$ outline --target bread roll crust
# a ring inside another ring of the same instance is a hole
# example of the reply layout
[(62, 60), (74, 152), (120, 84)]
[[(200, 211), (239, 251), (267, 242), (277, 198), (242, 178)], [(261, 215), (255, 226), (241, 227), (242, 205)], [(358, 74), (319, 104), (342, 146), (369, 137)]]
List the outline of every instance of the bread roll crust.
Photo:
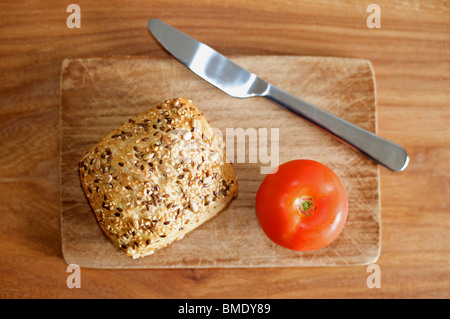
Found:
[(178, 98), (172, 100), (168, 100), (133, 118), (109, 134), (89, 150), (79, 163), (79, 173), (81, 184), (99, 225), (107, 237), (118, 247), (134, 258), (144, 257), (182, 237), (187, 233), (213, 217), (226, 207), (237, 195), (238, 187), (234, 170), (231, 164), (225, 162), (226, 155), (221, 137), (215, 133), (202, 113), (187, 98)]

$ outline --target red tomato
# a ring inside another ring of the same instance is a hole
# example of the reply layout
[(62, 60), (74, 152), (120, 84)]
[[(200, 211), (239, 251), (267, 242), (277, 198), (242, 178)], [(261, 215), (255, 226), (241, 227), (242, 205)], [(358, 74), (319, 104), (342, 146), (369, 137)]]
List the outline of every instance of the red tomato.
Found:
[(348, 199), (344, 188), (336, 174), (323, 164), (310, 160), (295, 160), (280, 165), (275, 173), (266, 175), (256, 195), (256, 211), (259, 222), (266, 235), (274, 242), (283, 247), (299, 251), (309, 251), (318, 249), (326, 246), (336, 239), (345, 226), (348, 214)]

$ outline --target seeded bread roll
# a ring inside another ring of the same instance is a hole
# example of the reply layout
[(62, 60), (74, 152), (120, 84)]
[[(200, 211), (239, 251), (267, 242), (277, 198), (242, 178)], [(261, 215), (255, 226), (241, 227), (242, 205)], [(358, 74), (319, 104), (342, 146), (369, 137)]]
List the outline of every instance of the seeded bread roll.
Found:
[(213, 130), (202, 113), (188, 99), (180, 98), (169, 100), (137, 116), (110, 133), (90, 150), (79, 163), (79, 173), (82, 187), (92, 208), (99, 225), (108, 238), (128, 255), (137, 258), (152, 254), (156, 250), (164, 247), (215, 216), (228, 205), (237, 195), (238, 188), (234, 170), (231, 164), (225, 162), (225, 152), (221, 138)]

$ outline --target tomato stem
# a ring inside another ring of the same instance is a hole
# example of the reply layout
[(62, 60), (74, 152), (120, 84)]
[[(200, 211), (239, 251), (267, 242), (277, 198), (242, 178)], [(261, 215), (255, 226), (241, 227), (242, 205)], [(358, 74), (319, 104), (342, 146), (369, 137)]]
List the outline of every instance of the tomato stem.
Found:
[(301, 203), (302, 209), (302, 210), (307, 212), (308, 211), (309, 211), (312, 204), (310, 201), (306, 200)]
[(296, 202), (296, 207), (298, 211), (300, 214), (308, 217), (313, 215), (317, 208), (314, 198), (311, 196), (301, 196), (303, 197), (297, 199)]

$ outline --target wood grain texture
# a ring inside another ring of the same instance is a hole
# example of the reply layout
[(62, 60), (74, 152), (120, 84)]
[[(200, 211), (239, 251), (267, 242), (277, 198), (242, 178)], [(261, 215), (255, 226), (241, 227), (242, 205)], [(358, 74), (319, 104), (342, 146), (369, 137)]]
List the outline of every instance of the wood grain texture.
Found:
[[(277, 267), (362, 265), (375, 262), (380, 252), (380, 220), (378, 167), (376, 163), (351, 149), (297, 116), (261, 98), (241, 99), (232, 98), (199, 78), (174, 59), (126, 58), (98, 58), (65, 60), (62, 67), (61, 84), (61, 109), (62, 247), (66, 263), (95, 268), (186, 268), (225, 267)], [(234, 166), (239, 185), (239, 195), (226, 211), (166, 248), (146, 258), (133, 260), (112, 246), (109, 241), (101, 232), (81, 188), (77, 172), (78, 162), (91, 147), (111, 131), (132, 117), (163, 101), (180, 96), (189, 97), (205, 115), (212, 126), (222, 132), (229, 156), (232, 150)], [(261, 173), (261, 167), (273, 168), (282, 163), (299, 158), (316, 160), (328, 166), (339, 176), (349, 196), (349, 217), (345, 229), (338, 239), (326, 248), (311, 252), (295, 252), (275, 245), (264, 235), (258, 223), (254, 207), (256, 192), (265, 175)], [(274, 56), (242, 56), (231, 58), (240, 65), (290, 92), (298, 92), (304, 99), (370, 131), (376, 131), (375, 83), (371, 64), (366, 60), (318, 57)], [(229, 129), (245, 129), (248, 141), (228, 135)], [(263, 163), (263, 156), (269, 154), (273, 163)], [(259, 129), (267, 130), (267, 138), (259, 133)], [(277, 130), (277, 136), (272, 140), (272, 130)], [(275, 154), (270, 154), (273, 145), (277, 146)], [(250, 153), (255, 154), (255, 159), (250, 159)], [(256, 139), (250, 144), (250, 135)], [(245, 155), (239, 160), (238, 153)]]
[[(66, 28), (67, 3), (53, 0), (0, 2), (0, 105), (0, 193), (2, 197), (0, 232), (0, 296), (4, 298), (170, 298), (241, 298), (352, 298), (435, 298), (450, 297), (450, 227), (448, 190), (450, 186), (449, 152), (450, 120), (450, 73), (448, 19), (450, 8), (448, 1), (396, 0), (375, 2), (381, 6), (381, 29), (368, 29), (366, 25), (368, 2), (345, 0), (334, 2), (328, 1), (254, 0), (248, 1), (182, 0), (136, 2), (126, 0), (121, 2), (76, 0), (82, 10), (82, 29)], [(59, 77), (63, 58), (134, 55), (160, 57), (168, 56), (144, 28), (149, 17), (160, 18), (228, 55), (302, 55), (348, 57), (367, 59), (373, 63), (377, 81), (377, 121), (379, 134), (404, 146), (412, 159), (406, 171), (397, 174), (380, 167), (380, 184), (382, 227), (382, 244), (380, 257), (377, 262), (381, 270), (381, 289), (368, 289), (366, 267), (298, 268), (268, 269), (110, 270), (82, 269), (82, 289), (68, 289), (66, 285), (66, 264), (62, 257), (60, 224), (59, 123)]]

